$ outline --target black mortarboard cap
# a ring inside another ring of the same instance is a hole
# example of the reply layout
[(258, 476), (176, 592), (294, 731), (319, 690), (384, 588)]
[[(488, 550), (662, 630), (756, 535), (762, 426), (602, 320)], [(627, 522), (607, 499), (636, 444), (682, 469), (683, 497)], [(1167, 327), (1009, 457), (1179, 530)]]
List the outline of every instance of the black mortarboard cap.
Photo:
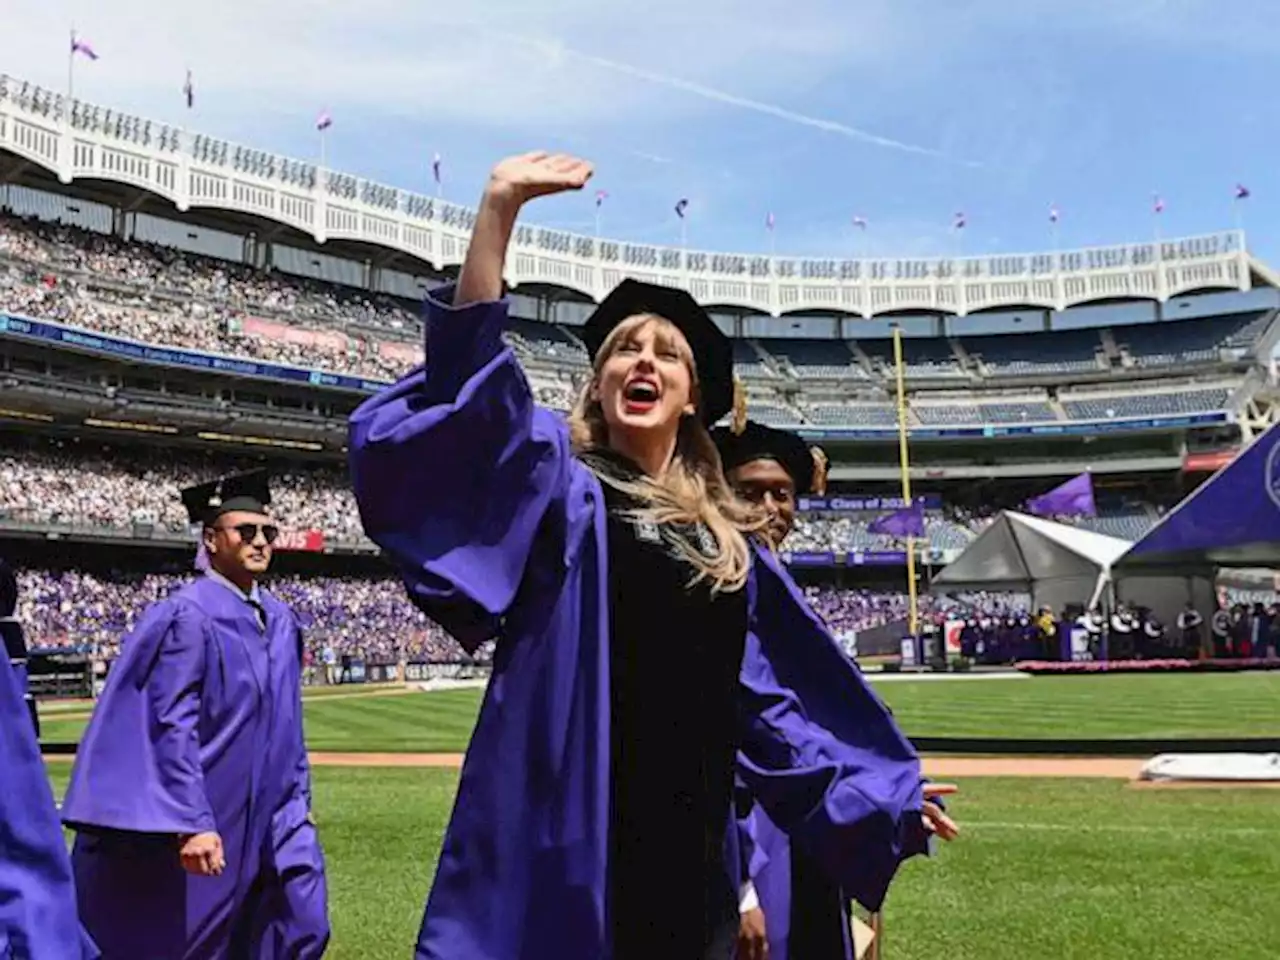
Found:
[(757, 460), (775, 460), (791, 477), (799, 495), (808, 495), (814, 492), (816, 463), (812, 450), (800, 436), (792, 432), (770, 427), (755, 421), (748, 421), (740, 434), (735, 434), (731, 428), (723, 427), (714, 430), (711, 435), (721, 456), (723, 470), (727, 474), (738, 466)]
[(208, 526), (221, 515), (234, 511), (264, 513), (271, 500), (268, 471), (259, 470), (230, 476), (189, 487), (181, 491), (182, 501), (188, 512), (192, 524)]
[(649, 313), (670, 321), (683, 333), (693, 353), (701, 402), (699, 415), (709, 428), (734, 407), (734, 386), (732, 348), (729, 338), (718, 328), (705, 309), (683, 290), (646, 283), (629, 278), (622, 281), (600, 304), (587, 320), (580, 335), (593, 361), (609, 334), (622, 322), (632, 316)]

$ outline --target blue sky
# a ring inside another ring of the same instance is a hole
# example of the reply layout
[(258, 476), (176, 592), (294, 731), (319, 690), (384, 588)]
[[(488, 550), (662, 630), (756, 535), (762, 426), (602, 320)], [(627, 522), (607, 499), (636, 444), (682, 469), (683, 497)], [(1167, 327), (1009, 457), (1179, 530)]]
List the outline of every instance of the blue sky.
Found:
[[(1057, 242), (1064, 247), (1146, 240), (1155, 233), (1152, 194), (1165, 198), (1160, 232), (1172, 237), (1233, 227), (1240, 216), (1256, 253), (1279, 264), (1277, 163), (1280, 102), (1273, 91), (1280, 22), (1268, 0), (1238, 0), (1230, 5), (1192, 0), (688, 0), (453, 0), (448, 5), (375, 0), (344, 4), (298, 0), (16, 0), (0, 33), (0, 72), (64, 89), (68, 30), (73, 23), (102, 59), (76, 64), (76, 93), (106, 105), (180, 123), (257, 147), (312, 159), (320, 152), (313, 120), (325, 108), (335, 117), (326, 148), (333, 166), (392, 184), (432, 192), (430, 157), (443, 155), (447, 199), (474, 203), (490, 164), (505, 153), (534, 148), (574, 151), (597, 162), (596, 184), (582, 195), (539, 201), (528, 220), (591, 233), (594, 187), (608, 190), (601, 231), (616, 238), (675, 244), (681, 235), (673, 204), (689, 197), (688, 243), (700, 248), (802, 255), (934, 255), (1051, 249), (1050, 204), (1063, 211)], [(194, 74), (198, 109), (186, 112), (180, 90), (188, 66)], [(1238, 210), (1231, 197), (1237, 181), (1254, 193)], [(950, 228), (955, 212), (964, 210), (970, 226), (959, 235)], [(869, 219), (865, 235), (851, 226), (855, 213)]]

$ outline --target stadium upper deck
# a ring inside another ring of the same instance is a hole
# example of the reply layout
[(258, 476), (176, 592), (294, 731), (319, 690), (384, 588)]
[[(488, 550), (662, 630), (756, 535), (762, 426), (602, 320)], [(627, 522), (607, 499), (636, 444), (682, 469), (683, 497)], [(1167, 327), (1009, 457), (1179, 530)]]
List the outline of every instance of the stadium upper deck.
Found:
[[(586, 359), (573, 331), (597, 297), (625, 274), (688, 287), (734, 336), (739, 368), (750, 381), (754, 417), (857, 440), (891, 433), (896, 415), (889, 398), (892, 358), (888, 341), (868, 334), (874, 317), (889, 314), (930, 334), (906, 339), (906, 371), (911, 384), (909, 424), (921, 438), (981, 430), (1076, 434), (1158, 418), (1208, 424), (1224, 423), (1252, 401), (1250, 374), (1280, 334), (1273, 298), (1187, 319), (1067, 330), (1053, 330), (1055, 310), (1090, 311), (1092, 301), (1148, 300), (1156, 320), (1216, 291), (1246, 292), (1272, 286), (1273, 274), (1247, 254), (1240, 233), (1049, 254), (932, 260), (822, 260), (707, 253), (623, 243), (521, 225), (508, 275), (517, 286), (511, 337), (545, 403), (563, 407)], [(311, 367), (293, 382), (365, 392), (421, 358), (411, 301), (460, 260), (472, 214), (468, 209), (94, 106), (0, 76), (0, 184), (0, 206), (12, 206), (15, 193), (61, 203), (61, 210), (29, 211), (90, 226), (93, 236), (40, 236), (34, 245), (4, 254), (18, 264), (4, 309), (160, 345)], [(949, 325), (958, 315), (1000, 308), (1019, 311), (1035, 333), (970, 334)], [(207, 365), (227, 376), (262, 376), (253, 363)], [(55, 283), (32, 292), (30, 271), (43, 267)], [(215, 395), (222, 406), (243, 408), (245, 397), (228, 391)]]
[[(1161, 301), (1195, 290), (1248, 290), (1256, 282), (1276, 285), (1273, 273), (1247, 253), (1242, 232), (1053, 253), (934, 259), (813, 259), (688, 250), (602, 239), (522, 224), (518, 229), (507, 271), (511, 284), (548, 284), (598, 300), (627, 275), (686, 288), (703, 303), (775, 315), (800, 312), (866, 317), (908, 311), (961, 315), (994, 308), (1031, 306), (1053, 311), (1101, 300), (1137, 298)], [(253, 227), (276, 226), (283, 237), (331, 244), (358, 263), (411, 257), (435, 272), (460, 262), (474, 213), (468, 208), (90, 104), (12, 77), (0, 75), (0, 147), (26, 162), (7, 170), (9, 181), (21, 181), (28, 164), (55, 175), (62, 184), (92, 180), (94, 193), (126, 199), (122, 209), (139, 210), (151, 193), (187, 214), (201, 208)], [(417, 289), (385, 291), (413, 297)]]

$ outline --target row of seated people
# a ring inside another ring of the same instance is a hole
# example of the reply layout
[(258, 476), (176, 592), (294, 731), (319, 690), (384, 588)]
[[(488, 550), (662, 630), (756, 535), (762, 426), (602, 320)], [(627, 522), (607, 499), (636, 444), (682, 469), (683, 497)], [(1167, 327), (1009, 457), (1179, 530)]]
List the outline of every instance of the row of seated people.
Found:
[[(267, 361), (352, 372), (383, 379), (395, 378), (419, 360), (421, 355), (391, 354), (370, 349), (370, 341), (357, 338), (304, 342), (245, 335), (245, 323), (218, 308), (189, 303), (132, 302), (116, 291), (86, 291), (75, 279), (41, 281), (20, 276), (21, 267), (0, 268), (0, 305), (11, 311), (67, 322), (100, 332), (128, 336), (137, 340), (249, 356)], [(1092, 420), (1221, 410), (1230, 395), (1229, 388), (1216, 386), (1062, 399), (1069, 419)], [(983, 402), (918, 400), (910, 404), (912, 426), (1033, 423), (1060, 419), (1045, 398)], [(765, 423), (891, 427), (896, 425), (896, 410), (890, 402), (810, 402), (795, 406), (780, 398), (753, 395), (752, 415)], [(565, 411), (572, 402), (576, 377), (570, 372), (529, 364), (540, 403)], [(532, 340), (520, 335), (518, 326), (511, 337), (527, 350)]]
[[(8, 261), (0, 307), (172, 346), (186, 346), (391, 379), (421, 359), (415, 304), (386, 295), (247, 267), (152, 244), (133, 242), (38, 220), (0, 217), (0, 257)], [(1054, 373), (1109, 369), (1100, 329), (956, 338), (907, 338), (904, 342), (907, 370), (912, 377)], [(1272, 312), (1258, 310), (1224, 316), (1113, 328), (1119, 368), (1198, 363), (1248, 352), (1271, 321)], [(893, 365), (889, 340), (756, 340), (735, 343), (738, 366), (746, 378), (833, 378), (869, 381)], [(577, 338), (557, 324), (515, 319), (508, 337), (521, 356), (581, 369), (586, 354)], [(288, 341), (243, 331), (240, 317), (249, 316), (287, 321), (295, 330)], [(1009, 417), (1035, 420), (1035, 413), (1017, 409)], [(368, 334), (370, 326), (385, 331), (385, 338)], [(982, 415), (999, 417), (995, 407)]]
[[(178, 302), (159, 299), (150, 293), (134, 295), (116, 289), (98, 288), (83, 279), (34, 274), (14, 264), (0, 268), (0, 306), (17, 313), (26, 313), (139, 340), (249, 356), (274, 362), (316, 366), (388, 379), (399, 375), (422, 358), (406, 348), (394, 353), (358, 336), (305, 341), (279, 339), (248, 333), (252, 322), (221, 306), (194, 301)], [(1226, 387), (1159, 391), (1062, 400), (1068, 418), (1087, 420), (1221, 410), (1230, 394)], [(1010, 424), (1058, 420), (1046, 398), (1028, 398), (983, 402), (919, 400), (911, 404), (912, 425), (928, 427), (967, 424)], [(765, 423), (881, 427), (896, 426), (896, 411), (889, 402), (810, 402), (797, 406), (779, 398), (753, 395), (751, 415)], [(530, 371), (540, 402), (561, 411), (570, 407), (579, 373), (530, 362)], [(557, 349), (528, 328), (553, 328), (525, 321), (514, 326), (509, 337), (524, 356), (547, 358), (546, 351)], [(581, 349), (566, 339), (560, 342), (565, 358)]]
[[(441, 662), (464, 661), (468, 659), (456, 642), (409, 603), (400, 582), (394, 578), (299, 577), (272, 575), (266, 586), (292, 607), (301, 620), (311, 660), (318, 663), (333, 663), (333, 655), (358, 655), (375, 662), (394, 662), (402, 655), (408, 659)], [(31, 650), (38, 652), (80, 652), (111, 660), (145, 608), (189, 580), (192, 574), (38, 569), (20, 571), (17, 617), (24, 627)], [(904, 593), (808, 586), (805, 590), (812, 604), (838, 634), (845, 635), (905, 618), (908, 600)], [(927, 597), (921, 600), (925, 612), (936, 612), (945, 601)]]
[[(1059, 394), (1060, 415), (1046, 395), (986, 400), (977, 395), (971, 398), (931, 399), (923, 393), (908, 401), (908, 424), (911, 429), (986, 425), (1003, 426), (1070, 421), (1093, 422), (1129, 418), (1211, 413), (1226, 410), (1236, 385), (1223, 383), (1193, 384), (1157, 386), (1135, 391), (1080, 392)], [(899, 420), (896, 406), (888, 400), (873, 402), (861, 400), (804, 400), (793, 404), (775, 395), (762, 400), (753, 396), (750, 402), (751, 416), (775, 427), (802, 424), (829, 427), (895, 428)]]
[[(221, 306), (163, 301), (148, 293), (137, 298), (117, 290), (98, 289), (80, 279), (38, 277), (12, 265), (0, 269), (0, 306), (10, 311), (68, 323), (104, 333), (122, 335), (146, 342), (248, 356), (267, 361), (355, 373), (382, 379), (395, 378), (421, 359), (421, 353), (380, 351), (374, 342), (356, 336), (307, 341), (278, 339), (245, 333), (248, 323)], [(1231, 392), (1225, 386), (1202, 389), (1186, 388), (1062, 400), (1068, 418), (1086, 420), (1221, 410)], [(781, 398), (755, 395), (752, 400), (752, 415), (765, 423), (840, 426), (895, 427), (896, 410), (889, 402), (810, 402), (794, 406)], [(943, 402), (922, 400), (911, 403), (912, 426), (1048, 422), (1059, 418), (1045, 398), (983, 402)], [(529, 364), (540, 402), (563, 411), (572, 403), (575, 379), (572, 372)], [(527, 322), (515, 326), (510, 336), (518, 348), (532, 353), (537, 342), (527, 328), (541, 325)], [(574, 351), (564, 340), (566, 357)]]
[[(0, 521), (128, 531), (134, 524), (150, 524), (171, 532), (186, 531), (189, 522), (177, 491), (210, 476), (251, 468), (257, 461), (164, 448), (112, 448), (89, 442), (32, 441), (0, 449)], [(332, 540), (354, 540), (363, 536), (358, 513), (344, 473), (336, 466), (277, 464), (273, 484), (273, 510), (289, 528), (321, 531)], [(871, 516), (822, 516), (802, 514), (785, 549), (797, 552), (840, 552), (896, 548), (893, 542), (866, 532)], [(984, 517), (956, 513), (929, 516), (928, 527), (930, 546), (938, 550), (961, 549), (987, 521)], [(1111, 510), (1089, 523), (1104, 531), (1136, 540), (1155, 517), (1150, 510), (1142, 507)]]

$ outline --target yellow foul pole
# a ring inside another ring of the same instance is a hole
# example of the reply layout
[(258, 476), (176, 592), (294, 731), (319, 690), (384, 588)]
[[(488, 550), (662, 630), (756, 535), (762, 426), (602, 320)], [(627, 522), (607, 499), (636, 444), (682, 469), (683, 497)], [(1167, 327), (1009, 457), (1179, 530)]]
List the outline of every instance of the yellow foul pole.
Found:
[[(912, 506), (909, 459), (907, 411), (904, 380), (904, 364), (901, 328), (895, 325), (893, 329), (893, 338), (897, 399), (897, 409), (902, 496), (905, 508)], [(915, 569), (915, 543), (913, 537), (908, 536), (906, 543), (906, 554), (909, 606), (909, 627), (913, 637), (918, 633), (918, 606)]]

